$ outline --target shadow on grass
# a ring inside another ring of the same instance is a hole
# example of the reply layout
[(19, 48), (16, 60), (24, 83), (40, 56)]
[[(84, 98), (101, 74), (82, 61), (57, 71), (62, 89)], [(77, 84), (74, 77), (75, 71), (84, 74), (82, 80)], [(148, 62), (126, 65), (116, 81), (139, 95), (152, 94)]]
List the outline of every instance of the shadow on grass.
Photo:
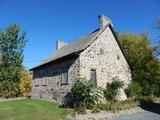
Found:
[(156, 103), (149, 101), (150, 102), (146, 101), (141, 101), (140, 103), (140, 107), (145, 110), (155, 113), (160, 114), (160, 102), (159, 104), (157, 103)]
[(61, 107), (60, 105), (59, 107), (64, 108), (74, 108), (74, 105), (77, 100), (76, 100), (75, 96), (73, 96), (69, 91), (69, 94), (68, 92), (64, 98), (63, 99)]

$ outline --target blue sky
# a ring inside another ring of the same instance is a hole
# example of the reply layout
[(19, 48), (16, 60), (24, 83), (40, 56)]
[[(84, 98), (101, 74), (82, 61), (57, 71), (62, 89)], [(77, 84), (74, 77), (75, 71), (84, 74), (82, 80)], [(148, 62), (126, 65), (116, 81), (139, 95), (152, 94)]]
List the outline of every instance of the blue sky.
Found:
[[(111, 19), (113, 23), (114, 29), (120, 32), (129, 31), (135, 32), (137, 33), (143, 31), (148, 31), (152, 34), (154, 33), (156, 17), (160, 16), (160, 0), (0, 0), (0, 28), (1, 30), (7, 26), (12, 23), (16, 23), (20, 25), (22, 31), (27, 31), (27, 37), (28, 41), (24, 53), (24, 64), (28, 69), (38, 64), (54, 51), (55, 51), (55, 44), (56, 40), (63, 40), (69, 42), (83, 35), (96, 29), (98, 26), (97, 16), (100, 14), (103, 14), (107, 16)], [(153, 40), (154, 41), (153, 37), (151, 37)]]

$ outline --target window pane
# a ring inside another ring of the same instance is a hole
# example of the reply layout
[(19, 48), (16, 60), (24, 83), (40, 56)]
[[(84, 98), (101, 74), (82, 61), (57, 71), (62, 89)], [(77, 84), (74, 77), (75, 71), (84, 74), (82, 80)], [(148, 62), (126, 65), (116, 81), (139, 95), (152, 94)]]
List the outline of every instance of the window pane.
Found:
[(97, 85), (96, 74), (96, 70), (95, 69), (91, 69), (91, 73), (90, 80), (96, 85)]
[(62, 68), (62, 73), (61, 80), (61, 84), (67, 84), (68, 82), (68, 68)]

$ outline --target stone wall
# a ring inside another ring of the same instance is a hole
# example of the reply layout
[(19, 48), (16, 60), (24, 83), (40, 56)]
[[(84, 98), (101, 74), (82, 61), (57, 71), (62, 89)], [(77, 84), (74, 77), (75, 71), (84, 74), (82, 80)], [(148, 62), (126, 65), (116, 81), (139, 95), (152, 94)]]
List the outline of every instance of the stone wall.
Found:
[[(87, 49), (80, 53), (80, 57), (75, 59), (68, 59), (62, 62), (61, 62), (54, 64), (46, 65), (46, 66), (34, 71), (33, 75), (32, 94), (32, 98), (45, 99), (45, 100), (62, 102), (63, 98), (70, 90), (72, 86), (75, 82), (78, 75), (80, 75), (84, 76), (88, 79), (90, 79), (90, 75), (91, 69), (95, 69), (96, 71), (97, 83), (98, 86), (106, 87), (105, 86), (107, 82), (111, 82), (114, 77), (119, 77), (117, 78), (125, 82), (125, 88), (131, 79), (131, 74), (129, 66), (122, 53), (122, 52), (109, 27), (104, 30), (104, 32), (98, 37), (99, 38), (93, 42)], [(68, 84), (66, 85), (62, 85), (60, 84), (61, 78), (61, 74), (60, 69), (64, 67), (68, 67)], [(36, 80), (42, 81), (46, 81), (47, 82), (45, 86), (40, 84), (41, 85), (36, 86)], [(121, 95), (119, 99), (122, 100), (126, 99), (126, 97), (123, 90), (121, 90)]]
[[(103, 33), (99, 36), (97, 40), (93, 43), (85, 50), (80, 54), (80, 74), (84, 76), (88, 79), (90, 79), (90, 73), (91, 69), (95, 69), (96, 71), (97, 81), (97, 85), (100, 86), (105, 87), (105, 86), (107, 82), (111, 82), (114, 77), (118, 77), (121, 80), (125, 82), (125, 88), (130, 81), (131, 79), (131, 74), (129, 66), (122, 53), (119, 46), (112, 33), (112, 32), (108, 26)], [(121, 92), (121, 97), (118, 99), (124, 100), (122, 99), (126, 99), (126, 97), (124, 93), (124, 91)]]
[[(61, 103), (63, 99), (62, 98), (67, 94), (75, 80), (79, 72), (79, 59), (69, 59), (71, 60), (66, 60), (66, 61), (50, 65), (44, 66), (46, 67), (42, 67), (39, 69), (34, 71), (33, 73), (32, 90), (32, 98), (42, 99), (52, 101), (56, 101), (60, 103)], [(61, 85), (61, 71), (60, 73), (61, 68), (63, 68), (66, 67), (68, 68), (68, 84), (64, 85)], [(36, 80), (41, 81), (39, 85), (36, 85)], [(43, 85), (43, 82), (46, 82), (46, 85)]]

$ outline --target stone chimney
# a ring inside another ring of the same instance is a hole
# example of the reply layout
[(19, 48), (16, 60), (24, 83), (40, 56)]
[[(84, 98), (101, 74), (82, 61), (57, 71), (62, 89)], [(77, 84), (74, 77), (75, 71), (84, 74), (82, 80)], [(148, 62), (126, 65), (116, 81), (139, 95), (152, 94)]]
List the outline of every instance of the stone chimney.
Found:
[(103, 15), (99, 15), (98, 17), (99, 23), (100, 28), (104, 28), (106, 26), (110, 24), (112, 25), (112, 21), (107, 17)]
[(56, 50), (57, 50), (68, 44), (68, 43), (61, 40), (57, 40), (59, 41), (56, 41)]

